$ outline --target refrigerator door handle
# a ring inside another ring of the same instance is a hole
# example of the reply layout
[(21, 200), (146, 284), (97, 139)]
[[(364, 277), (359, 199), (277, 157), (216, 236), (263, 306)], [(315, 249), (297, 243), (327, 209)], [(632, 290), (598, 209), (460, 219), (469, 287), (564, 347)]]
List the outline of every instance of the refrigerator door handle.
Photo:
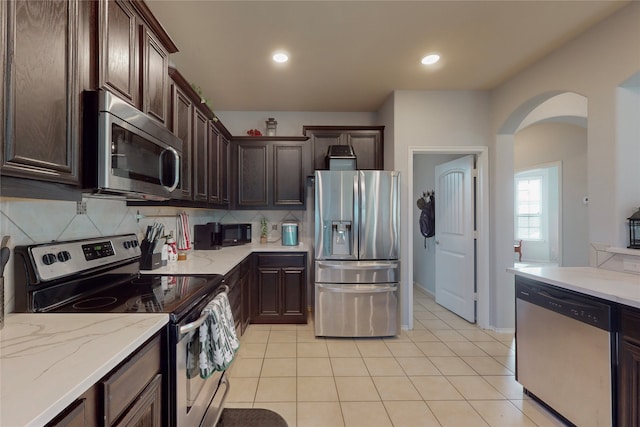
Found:
[(320, 288), (333, 292), (342, 293), (366, 293), (364, 294), (378, 293), (393, 292), (397, 291), (397, 286), (393, 285), (369, 285), (371, 286), (353, 285), (335, 286), (320, 284), (315, 284)]
[(360, 183), (359, 173), (356, 173), (353, 177), (353, 211), (352, 215), (354, 223), (354, 228), (352, 231), (351, 236), (353, 252), (352, 253), (356, 259), (359, 258), (360, 248), (360, 204), (361, 200)]
[(336, 262), (332, 262), (316, 261), (317, 268), (339, 270), (381, 270), (398, 267), (398, 261), (389, 262), (387, 263), (378, 261), (374, 262), (376, 263), (366, 264), (362, 262), (355, 265), (351, 265), (343, 263)]

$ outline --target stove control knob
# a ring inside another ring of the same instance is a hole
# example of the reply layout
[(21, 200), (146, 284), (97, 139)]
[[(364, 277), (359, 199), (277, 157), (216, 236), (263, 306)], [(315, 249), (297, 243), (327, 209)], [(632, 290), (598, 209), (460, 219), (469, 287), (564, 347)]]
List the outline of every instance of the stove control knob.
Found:
[(45, 265), (50, 265), (56, 262), (57, 260), (56, 255), (52, 254), (45, 254), (44, 256), (43, 254), (42, 260)]
[(69, 252), (67, 251), (62, 251), (57, 253), (57, 259), (61, 262), (65, 262), (71, 259), (71, 256)]
[(138, 241), (136, 240), (132, 240), (132, 246), (135, 247), (133, 248), (138, 247)]
[(125, 249), (129, 249), (133, 246), (132, 245), (131, 241), (125, 241), (124, 244), (123, 243)]

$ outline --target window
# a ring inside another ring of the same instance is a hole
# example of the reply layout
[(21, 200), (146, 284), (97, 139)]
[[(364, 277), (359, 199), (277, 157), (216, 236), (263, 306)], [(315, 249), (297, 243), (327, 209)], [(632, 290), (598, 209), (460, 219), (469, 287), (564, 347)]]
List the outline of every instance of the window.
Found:
[(517, 239), (530, 240), (540, 240), (543, 238), (542, 231), (542, 176), (528, 176), (526, 177), (516, 178), (516, 226), (515, 234)]

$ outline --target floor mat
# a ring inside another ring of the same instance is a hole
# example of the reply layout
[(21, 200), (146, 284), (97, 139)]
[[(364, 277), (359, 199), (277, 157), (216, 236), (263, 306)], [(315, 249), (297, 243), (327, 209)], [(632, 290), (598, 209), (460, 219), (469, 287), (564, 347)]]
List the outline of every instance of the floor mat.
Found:
[(254, 408), (255, 409), (241, 408), (224, 408), (219, 421), (216, 427), (288, 427), (288, 425), (282, 416), (270, 410)]

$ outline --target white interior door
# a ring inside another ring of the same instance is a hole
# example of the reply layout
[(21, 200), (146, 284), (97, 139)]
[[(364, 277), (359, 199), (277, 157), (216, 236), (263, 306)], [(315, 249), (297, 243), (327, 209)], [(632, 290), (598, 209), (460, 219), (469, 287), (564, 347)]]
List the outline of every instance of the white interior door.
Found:
[(436, 302), (470, 322), (476, 322), (475, 297), (475, 243), (474, 220), (474, 181), (473, 176), (474, 156), (470, 155), (436, 166), (435, 204), (436, 210), (435, 230), (436, 254)]

